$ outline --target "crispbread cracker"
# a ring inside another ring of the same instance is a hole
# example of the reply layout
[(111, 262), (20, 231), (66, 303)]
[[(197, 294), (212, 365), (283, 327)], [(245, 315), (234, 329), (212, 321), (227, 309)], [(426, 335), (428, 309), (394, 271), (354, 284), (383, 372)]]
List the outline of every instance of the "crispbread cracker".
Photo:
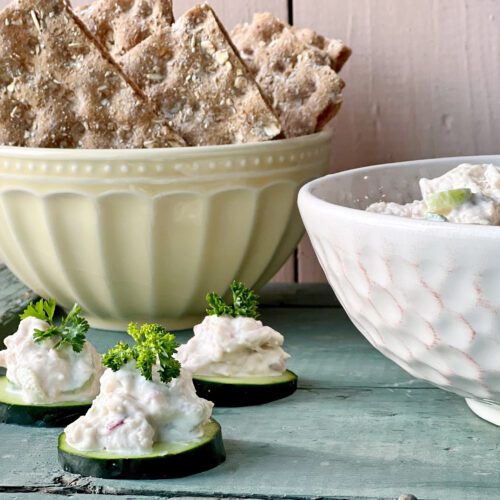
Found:
[(145, 98), (102, 50), (63, 0), (16, 0), (0, 13), (0, 133), (0, 143), (6, 145), (41, 147), (80, 148), (133, 148), (181, 145), (185, 143), (155, 113)]
[(206, 4), (190, 9), (170, 27), (165, 27), (145, 40), (118, 60), (125, 71), (141, 88), (168, 120), (172, 127), (181, 134), (189, 145), (225, 144), (263, 141), (271, 139), (280, 133), (280, 124), (245, 65), (241, 61), (211, 8)]
[(253, 23), (236, 26), (232, 33), (232, 38), (242, 57), (253, 74), (264, 93), (268, 97), (280, 119), (285, 137), (292, 137), (306, 135), (321, 130), (338, 111), (342, 102), (342, 90), (344, 84), (332, 67), (331, 56), (317, 46), (303, 43), (304, 34), (299, 35), (288, 25), (268, 13), (254, 15)]
[(302, 42), (311, 47), (315, 47), (320, 51), (328, 55), (330, 59), (330, 65), (333, 70), (338, 73), (342, 68), (352, 54), (352, 50), (340, 40), (336, 39), (328, 39), (308, 28), (298, 28), (292, 27), (294, 32)]
[(108, 50), (115, 57), (125, 54), (143, 40), (162, 27), (173, 23), (174, 19), (171, 0), (98, 0), (84, 7), (77, 8), (76, 12), (95, 36)]

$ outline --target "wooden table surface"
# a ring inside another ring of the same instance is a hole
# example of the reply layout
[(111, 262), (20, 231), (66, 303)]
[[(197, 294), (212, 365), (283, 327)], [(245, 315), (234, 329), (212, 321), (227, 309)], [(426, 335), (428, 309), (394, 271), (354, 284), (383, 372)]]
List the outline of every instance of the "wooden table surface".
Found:
[[(190, 477), (172, 480), (134, 481), (92, 479), (64, 473), (57, 463), (56, 438), (60, 430), (0, 425), (0, 499), (60, 498), (64, 495), (80, 500), (94, 494), (100, 500), (120, 497), (131, 499), (182, 498), (262, 498), (395, 499), (402, 495), (412, 494), (419, 499), (500, 499), (500, 429), (477, 418), (468, 409), (462, 399), (412, 378), (376, 351), (351, 324), (342, 309), (334, 305), (331, 293), (326, 287), (275, 287), (263, 292), (264, 302), (278, 305), (263, 307), (261, 319), (286, 335), (286, 349), (293, 355), (289, 366), (300, 375), (299, 391), (289, 398), (262, 406), (215, 410), (215, 415), (222, 425), (228, 460), (216, 469)], [(28, 299), (27, 291), (4, 269), (0, 269), (0, 321), (9, 321), (12, 329), (12, 311)], [(124, 334), (93, 330), (89, 338), (102, 352)], [(189, 331), (177, 335), (182, 342), (189, 338)]]

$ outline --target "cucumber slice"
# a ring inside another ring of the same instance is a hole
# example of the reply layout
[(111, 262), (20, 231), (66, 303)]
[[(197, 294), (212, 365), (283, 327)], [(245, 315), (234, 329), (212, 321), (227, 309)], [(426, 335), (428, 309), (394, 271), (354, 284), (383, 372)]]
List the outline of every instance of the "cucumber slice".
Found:
[(29, 404), (23, 401), (21, 397), (13, 393), (8, 390), (9, 382), (6, 376), (0, 376), (0, 423), (5, 423), (29, 426), (44, 427), (64, 427), (86, 413), (91, 406), (91, 402), (80, 401), (49, 404)]
[(291, 371), (287, 370), (280, 376), (248, 377), (232, 377), (194, 376), (193, 381), (198, 395), (213, 402), (216, 406), (231, 407), (245, 406), (262, 404), (284, 398), (294, 393), (297, 388), (297, 375)]
[(463, 204), (467, 203), (472, 198), (472, 193), (470, 189), (466, 188), (454, 189), (446, 191), (437, 192), (430, 195), (424, 200), (430, 212), (444, 216), (448, 215), (453, 210)]
[(108, 479), (153, 479), (181, 477), (204, 471), (215, 467), (225, 460), (225, 451), (222, 439), (221, 426), (212, 418), (204, 427), (204, 433), (202, 437), (187, 444), (177, 443), (158, 443), (154, 445), (152, 453), (145, 455), (127, 455), (112, 453), (104, 451), (81, 451), (72, 447), (67, 443), (65, 433), (60, 434), (58, 445), (58, 455), (59, 463), (65, 471), (86, 476), (90, 476)]

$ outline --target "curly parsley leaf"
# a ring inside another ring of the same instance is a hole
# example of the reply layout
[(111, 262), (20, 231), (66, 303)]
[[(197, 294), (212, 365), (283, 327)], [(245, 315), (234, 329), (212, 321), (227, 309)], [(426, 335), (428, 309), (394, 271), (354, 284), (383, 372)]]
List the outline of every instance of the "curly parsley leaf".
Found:
[(38, 343), (52, 338), (57, 339), (53, 349), (59, 349), (65, 346), (70, 346), (77, 354), (83, 350), (86, 339), (86, 334), (89, 329), (89, 324), (81, 315), (81, 308), (75, 303), (67, 316), (62, 318), (61, 325), (55, 325), (53, 320), (56, 307), (56, 303), (54, 299), (45, 300), (40, 298), (39, 302), (31, 302), (20, 316), (21, 320), (30, 317), (34, 317), (48, 323), (49, 327), (45, 330), (35, 329), (33, 336), (34, 341)]
[(231, 286), (233, 298), (233, 307), (235, 316), (239, 316), (250, 317), (255, 319), (259, 317), (258, 308), (258, 297), (254, 291), (246, 287), (243, 283), (234, 281)]
[(174, 378), (178, 377), (180, 373), (180, 363), (173, 357), (177, 350), (178, 345), (175, 340), (175, 336), (167, 331), (159, 325), (155, 324), (143, 324), (140, 328), (136, 323), (131, 323), (128, 328), (128, 333), (135, 340), (135, 345), (131, 346), (121, 342), (107, 352), (103, 357), (103, 364), (114, 371), (118, 370), (130, 361), (135, 361), (136, 367), (143, 377), (148, 380), (152, 380), (153, 374), (153, 367), (158, 364), (158, 371), (161, 381), (167, 384)]
[(228, 315), (233, 315), (233, 310), (232, 306), (226, 304), (223, 299), (219, 295), (214, 292), (207, 293), (206, 300), (209, 306), (206, 311), (208, 315), (215, 315), (219, 316)]
[(55, 336), (59, 335), (59, 331), (58, 327), (54, 326), (48, 326), (50, 327), (46, 330), (42, 330), (36, 329), (34, 331), (33, 338), (35, 342), (41, 342), (51, 338)]
[(43, 321), (52, 322), (56, 307), (56, 303), (54, 299), (45, 300), (41, 299), (37, 302), (31, 302), (20, 316), (20, 319), (24, 319), (28, 317), (34, 317)]
[(62, 331), (60, 340), (56, 343), (55, 347), (56, 349), (65, 345), (70, 345), (75, 352), (80, 352), (83, 350), (86, 339), (86, 334), (89, 329), (89, 325), (85, 318), (80, 315), (80, 308), (75, 305), (66, 318), (63, 318), (62, 327), (61, 326)]
[(119, 370), (119, 369), (130, 361), (134, 360), (133, 352), (131, 347), (122, 341), (120, 341), (116, 346), (110, 349), (107, 353), (103, 355), (102, 361), (105, 366), (115, 371)]
[(240, 282), (234, 281), (231, 285), (231, 289), (233, 301), (232, 305), (226, 304), (222, 298), (214, 292), (208, 293), (206, 299), (209, 306), (206, 311), (208, 315), (215, 315), (219, 316), (228, 315), (234, 317), (242, 316), (256, 319), (259, 317), (258, 306), (258, 297), (256, 293)]

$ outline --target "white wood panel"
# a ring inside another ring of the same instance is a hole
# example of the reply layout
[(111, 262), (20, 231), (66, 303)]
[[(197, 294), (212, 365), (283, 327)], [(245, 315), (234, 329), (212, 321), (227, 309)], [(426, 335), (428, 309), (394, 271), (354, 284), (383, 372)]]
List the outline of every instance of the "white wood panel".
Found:
[[(294, 20), (296, 25), (311, 27), (323, 34), (344, 39), (353, 47), (353, 56), (341, 74), (346, 82), (344, 106), (335, 122), (332, 171), (379, 163), (430, 157), (500, 152), (500, 58), (498, 52), (500, 37), (500, 0), (315, 0), (313, 9), (311, 0), (294, 0)], [(299, 248), (299, 280), (307, 282), (325, 279), (307, 241)]]

